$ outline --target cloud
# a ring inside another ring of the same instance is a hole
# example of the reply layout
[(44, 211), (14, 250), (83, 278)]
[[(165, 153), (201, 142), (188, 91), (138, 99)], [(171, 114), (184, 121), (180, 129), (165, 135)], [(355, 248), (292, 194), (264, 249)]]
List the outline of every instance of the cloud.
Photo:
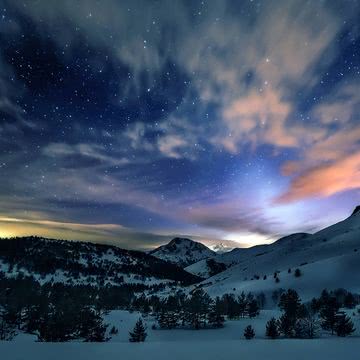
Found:
[(149, 162), (164, 158), (196, 160), (198, 153), (202, 148), (199, 143), (202, 138), (201, 130), (200, 128), (190, 124), (188, 120), (174, 117), (170, 117), (158, 122), (155, 125), (151, 124), (147, 124), (143, 122), (136, 122), (128, 127), (126, 130), (118, 135), (118, 146), (123, 147), (124, 143), (128, 142), (130, 147), (136, 152), (136, 158), (140, 159), (144, 162)]
[(353, 86), (345, 85), (335, 95), (336, 99), (333, 103), (325, 102), (321, 103), (313, 109), (313, 116), (320, 120), (321, 125), (316, 131), (318, 135), (311, 140), (306, 147), (300, 149), (299, 154), (300, 159), (287, 162), (282, 166), (282, 173), (286, 176), (293, 176), (289, 189), (274, 201), (279, 203), (292, 202), (313, 196), (326, 197), (345, 191), (359, 188), (359, 165), (360, 129), (358, 125), (359, 117), (356, 111), (358, 103), (358, 96), (353, 90)]
[[(239, 22), (239, 15), (231, 2), (223, 2), (223, 7), (214, 6), (200, 22), (196, 30), (197, 36), (192, 36), (186, 45), (182, 43), (181, 59), (187, 68), (196, 75), (194, 82), (198, 87), (204, 100), (210, 99), (225, 104), (231, 100), (247, 95), (248, 88), (254, 86), (259, 89), (268, 84), (280, 92), (282, 96), (288, 95), (289, 84), (304, 85), (309, 85), (318, 79), (314, 66), (328, 48), (342, 25), (341, 20), (330, 8), (322, 3), (311, 3), (278, 1), (262, 3), (260, 8), (256, 9), (255, 4), (244, 4), (242, 10), (248, 14), (248, 18), (242, 18)], [(328, 52), (326, 62), (330, 60), (336, 55), (336, 51)], [(248, 78), (250, 73), (252, 80), (250, 84), (243, 80)], [(322, 13), (321, 19), (317, 14)]]
[(210, 229), (221, 231), (226, 234), (233, 233), (254, 233), (269, 236), (277, 232), (280, 224), (273, 219), (265, 215), (265, 210), (260, 207), (256, 207), (246, 202), (244, 198), (240, 199), (235, 198), (229, 194), (219, 196), (211, 196), (211, 202), (205, 202), (193, 199), (191, 207), (182, 210), (182, 216), (195, 225)]
[[(24, 131), (30, 129), (34, 130), (39, 129), (37, 125), (26, 117), (26, 111), (19, 105), (17, 101), (24, 92), (23, 88), (16, 79), (12, 68), (3, 58), (3, 57), (0, 51), (0, 129), (1, 141), (8, 141), (8, 136), (22, 135)], [(1, 28), (0, 33), (1, 35)]]
[(180, 150), (185, 147), (189, 146), (186, 141), (178, 136), (174, 135), (169, 135), (167, 136), (161, 137), (158, 141), (158, 145), (159, 151), (167, 157), (172, 158), (178, 159), (183, 157), (182, 153), (178, 150)]
[(109, 244), (132, 249), (147, 250), (163, 244), (171, 239), (171, 235), (165, 235), (135, 231), (124, 227), (118, 224), (95, 224), (79, 223), (63, 222), (33, 218), (16, 218), (4, 216), (0, 216), (0, 225), (1, 223), (0, 237), (24, 236), (35, 235), (62, 239), (88, 241), (92, 241)]
[(291, 128), (286, 128), (286, 121), (291, 109), (289, 104), (281, 100), (280, 95), (268, 87), (262, 92), (253, 91), (249, 94), (232, 102), (228, 108), (224, 109), (223, 117), (228, 135), (213, 138), (213, 143), (220, 143), (229, 151), (233, 153), (237, 153), (241, 147), (249, 143), (254, 147), (264, 144), (270, 144), (279, 147), (297, 147), (299, 140), (291, 130)]
[(350, 122), (353, 118), (354, 110), (360, 108), (360, 94), (358, 90), (358, 84), (353, 83), (347, 84), (341, 86), (323, 102), (314, 108), (313, 113), (313, 117), (320, 120), (323, 124), (328, 125), (338, 125), (342, 126)]
[(308, 197), (319, 196), (323, 197), (333, 195), (339, 192), (360, 188), (360, 153), (359, 151), (344, 158), (323, 166), (316, 167), (306, 171), (298, 176), (291, 182), (290, 187), (287, 192), (286, 192), (276, 199), (276, 202), (280, 204), (300, 200)]
[(68, 160), (67, 163), (79, 167), (82, 159), (82, 162), (86, 165), (90, 166), (96, 164), (101, 164), (109, 166), (117, 166), (127, 164), (129, 163), (128, 159), (122, 157), (118, 157), (114, 155), (107, 155), (106, 150), (103, 146), (97, 144), (81, 143), (77, 144), (55, 143), (51, 143), (43, 148), (43, 154), (49, 157), (59, 159)]

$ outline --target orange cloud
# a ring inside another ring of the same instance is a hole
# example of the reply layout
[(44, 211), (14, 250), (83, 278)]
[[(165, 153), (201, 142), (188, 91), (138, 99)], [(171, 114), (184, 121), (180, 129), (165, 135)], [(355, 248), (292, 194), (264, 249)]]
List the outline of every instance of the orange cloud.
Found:
[(276, 199), (275, 203), (286, 203), (313, 196), (322, 196), (320, 197), (330, 196), (336, 193), (348, 190), (360, 188), (360, 150), (352, 155), (345, 157), (330, 164), (312, 168), (296, 177), (292, 182), (288, 191)]
[(253, 91), (246, 96), (238, 99), (233, 102), (224, 110), (223, 114), (227, 132), (224, 136), (217, 137), (213, 142), (220, 144), (229, 151), (234, 153), (237, 152), (240, 144), (245, 142), (249, 142), (254, 146), (265, 143), (279, 147), (298, 147), (298, 139), (297, 128), (292, 132), (286, 123), (287, 118), (291, 110), (291, 106), (281, 98), (280, 93), (269, 87), (261, 92), (257, 91)]

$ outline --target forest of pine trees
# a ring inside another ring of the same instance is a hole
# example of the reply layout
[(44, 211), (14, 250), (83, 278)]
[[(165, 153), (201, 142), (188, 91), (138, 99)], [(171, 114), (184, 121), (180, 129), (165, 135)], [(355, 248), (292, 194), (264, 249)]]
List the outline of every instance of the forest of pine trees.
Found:
[[(38, 340), (44, 342), (50, 341), (57, 342), (78, 339), (83, 341), (96, 342), (107, 341), (110, 335), (117, 334), (117, 329), (109, 330), (102, 318), (107, 311), (118, 309), (140, 312), (144, 317), (150, 314), (158, 322), (153, 328), (166, 329), (182, 328), (197, 329), (223, 327), (226, 319), (252, 318), (258, 316), (267, 299), (264, 294), (256, 295), (242, 293), (238, 296), (231, 294), (225, 294), (221, 297), (211, 298), (202, 288), (197, 288), (188, 294), (180, 290), (164, 299), (152, 294), (143, 284), (125, 284), (119, 286), (96, 287), (81, 285), (73, 286), (56, 283), (46, 283), (41, 285), (30, 277), (6, 278), (0, 275), (0, 340), (10, 340), (20, 331), (36, 335)], [(295, 290), (290, 289), (286, 291), (279, 289), (271, 298), (277, 301), (281, 314), (278, 319), (273, 318), (266, 325), (266, 336), (272, 339), (280, 337), (295, 338), (313, 338), (319, 336), (320, 330), (342, 337), (351, 335), (354, 331), (354, 325), (342, 308), (353, 309), (359, 302), (359, 296), (341, 289), (330, 292), (324, 289), (319, 298), (314, 298), (311, 302), (304, 304)], [(137, 334), (141, 329), (140, 322), (132, 333)], [(146, 334), (141, 339), (145, 340)]]
[(352, 309), (357, 302), (354, 295), (342, 289), (339, 289), (330, 293), (325, 289), (319, 298), (314, 298), (309, 304), (303, 304), (299, 296), (295, 290), (289, 289), (288, 291), (281, 294), (278, 306), (283, 313), (277, 321), (274, 317), (266, 323), (266, 336), (272, 339), (276, 339), (281, 335), (288, 338), (314, 338), (318, 336), (320, 328), (333, 334), (335, 333), (339, 336), (343, 337), (351, 335), (355, 329), (350, 317), (344, 312), (339, 310), (342, 307), (346, 307), (350, 304)]
[(243, 293), (237, 297), (231, 294), (226, 294), (221, 297), (213, 299), (202, 289), (196, 289), (190, 296), (186, 297), (182, 294), (168, 297), (163, 303), (161, 307), (161, 311), (156, 316), (159, 327), (163, 329), (170, 329), (178, 327), (187, 327), (197, 329), (209, 327), (216, 328), (220, 328), (224, 326), (225, 318), (234, 319), (248, 317), (252, 318), (258, 316), (260, 309), (257, 299), (250, 293), (246, 295)]

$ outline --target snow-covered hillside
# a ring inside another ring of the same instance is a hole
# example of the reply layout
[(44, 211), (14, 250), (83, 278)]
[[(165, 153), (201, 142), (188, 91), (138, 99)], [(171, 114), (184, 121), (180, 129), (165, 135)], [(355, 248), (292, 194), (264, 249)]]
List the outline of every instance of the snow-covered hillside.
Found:
[(20, 274), (33, 277), (41, 283), (48, 282), (59, 282), (70, 285), (83, 284), (88, 284), (101, 286), (110, 285), (120, 285), (126, 283), (150, 285), (173, 282), (179, 282), (186, 284), (198, 282), (200, 279), (177, 266), (152, 256), (143, 252), (127, 250), (113, 246), (82, 242), (57, 240), (34, 237), (23, 237), (25, 238), (0, 239), (0, 272), (4, 273), (6, 277), (16, 277)]
[[(185, 284), (194, 284), (202, 281), (199, 277), (208, 278), (201, 283), (192, 286), (201, 286), (212, 296), (228, 293), (252, 292), (269, 294), (278, 289), (295, 288), (305, 300), (318, 295), (323, 288), (334, 289), (342, 287), (354, 292), (360, 292), (360, 212), (357, 208), (349, 218), (314, 234), (298, 233), (284, 237), (272, 244), (232, 250), (227, 253), (217, 254), (202, 244), (183, 238), (177, 238), (147, 254), (142, 252), (125, 250), (116, 247), (82, 242), (60, 241), (29, 237), (4, 240), (0, 240), (0, 270), (8, 277), (16, 277), (20, 273), (31, 275), (41, 283), (52, 281), (70, 284), (93, 284), (101, 286), (108, 284), (139, 283), (150, 285), (176, 281)], [(300, 272), (300, 276), (294, 276), (297, 268)]]
[[(225, 264), (228, 268), (241, 263), (247, 259), (264, 255), (266, 253), (271, 252), (274, 247), (290, 246), (294, 248), (301, 245), (299, 240), (303, 240), (312, 234), (302, 233), (296, 233), (291, 235), (284, 237), (280, 239), (273, 244), (269, 245), (258, 245), (253, 247), (247, 248), (236, 248), (228, 252), (222, 254), (218, 254), (215, 259), (215, 262)], [(197, 262), (185, 268), (186, 271), (204, 278), (209, 278), (211, 273), (208, 265), (206, 259)]]
[(160, 259), (170, 262), (179, 266), (184, 267), (199, 261), (205, 259), (216, 257), (216, 253), (204, 245), (202, 244), (186, 238), (175, 238), (167, 244), (159, 247), (151, 251), (150, 254)]
[[(279, 288), (295, 288), (305, 300), (318, 295), (323, 288), (333, 289), (342, 287), (355, 292), (360, 292), (360, 212), (358, 211), (345, 220), (311, 235), (307, 234), (295, 234), (281, 239), (273, 244), (258, 246), (246, 249), (236, 249), (229, 253), (217, 256), (216, 261), (220, 261), (232, 266), (226, 270), (204, 281), (202, 285), (208, 293), (215, 296), (230, 292), (237, 293), (246, 291), (270, 293)], [(185, 270), (204, 275), (205, 262), (198, 262)], [(296, 277), (294, 272), (296, 268), (300, 269), (301, 276)], [(278, 271), (277, 280), (273, 275)]]

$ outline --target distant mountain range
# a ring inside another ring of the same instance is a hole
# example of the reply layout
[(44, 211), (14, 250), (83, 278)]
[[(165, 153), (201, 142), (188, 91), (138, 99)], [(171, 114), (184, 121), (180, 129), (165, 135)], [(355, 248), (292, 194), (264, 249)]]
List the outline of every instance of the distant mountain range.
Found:
[[(226, 265), (226, 270), (214, 276), (210, 276), (207, 260), (203, 260), (184, 268), (189, 272), (207, 278), (201, 285), (210, 295), (215, 296), (230, 292), (240, 295), (241, 291), (259, 293), (272, 293), (276, 290), (294, 288), (302, 295), (303, 299), (309, 299), (316, 295), (324, 288), (332, 289), (343, 288), (356, 292), (360, 292), (360, 207), (357, 207), (350, 217), (336, 224), (326, 228), (314, 234), (300, 233), (290, 235), (282, 238), (272, 244), (256, 246), (249, 248), (238, 248), (224, 254), (216, 256), (215, 261)], [(302, 276), (298, 277), (294, 275), (297, 268)]]
[(295, 288), (305, 300), (318, 295), (323, 288), (333, 289), (342, 287), (355, 292), (360, 292), (360, 205), (347, 219), (313, 234), (297, 233), (282, 238), (272, 244), (255, 246), (250, 248), (237, 248), (225, 253), (217, 253), (202, 244), (186, 238), (175, 238), (168, 243), (157, 248), (148, 253), (121, 249), (115, 246), (73, 241), (53, 240), (36, 237), (13, 238), (0, 240), (0, 271), (7, 277), (30, 275), (41, 283), (50, 282), (61, 282), (67, 284), (88, 284), (98, 286), (128, 284), (140, 284), (152, 286), (158, 284), (167, 284), (171, 287), (181, 284), (183, 286), (200, 286), (213, 296), (229, 293), (239, 294), (243, 291), (258, 293), (272, 293), (277, 290)]

